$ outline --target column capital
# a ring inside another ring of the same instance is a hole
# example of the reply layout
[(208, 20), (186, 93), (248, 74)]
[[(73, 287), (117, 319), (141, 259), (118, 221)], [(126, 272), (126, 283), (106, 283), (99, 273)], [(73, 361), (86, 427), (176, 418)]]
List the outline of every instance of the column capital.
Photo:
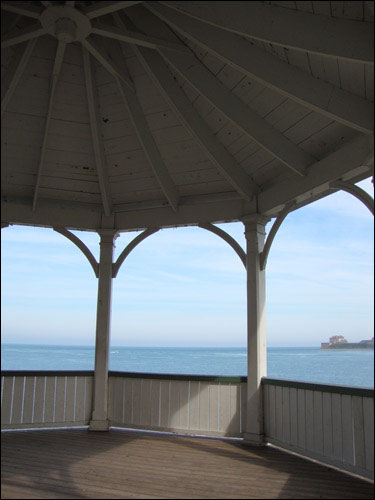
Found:
[(245, 227), (245, 237), (248, 232), (253, 232), (255, 231), (262, 234), (265, 234), (265, 225), (272, 219), (269, 217), (267, 217), (261, 214), (250, 214), (246, 215), (241, 219)]
[(99, 234), (100, 238), (100, 245), (105, 244), (110, 244), (114, 246), (115, 241), (119, 235), (118, 231), (115, 229), (98, 229), (97, 232)]

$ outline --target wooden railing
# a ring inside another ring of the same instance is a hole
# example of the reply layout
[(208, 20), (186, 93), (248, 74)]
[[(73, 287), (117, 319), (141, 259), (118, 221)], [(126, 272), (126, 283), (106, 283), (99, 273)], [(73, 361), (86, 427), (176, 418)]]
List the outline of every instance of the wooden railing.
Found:
[(13, 429), (43, 427), (66, 427), (88, 425), (91, 416), (92, 401), (93, 372), (35, 371), (8, 371), (2, 372), (1, 381), (1, 429)]
[[(278, 446), (358, 474), (372, 478), (374, 469), (374, 390), (263, 378), (265, 441)], [(147, 374), (119, 372), (109, 372), (109, 418), (111, 426), (175, 432), (185, 434), (242, 437), (246, 415), (246, 377), (229, 377)], [(93, 371), (4, 371), (1, 378), (1, 407), (2, 429), (69, 427), (88, 425), (92, 411)]]
[(265, 435), (268, 442), (278, 446), (358, 474), (370, 478), (374, 478), (374, 390), (368, 389), (309, 383), (263, 378), (264, 400)]
[(190, 434), (241, 437), (245, 415), (246, 377), (219, 377), (184, 375), (169, 375), (111, 372), (109, 380), (109, 416), (111, 425), (130, 428), (137, 428), (176, 432)]

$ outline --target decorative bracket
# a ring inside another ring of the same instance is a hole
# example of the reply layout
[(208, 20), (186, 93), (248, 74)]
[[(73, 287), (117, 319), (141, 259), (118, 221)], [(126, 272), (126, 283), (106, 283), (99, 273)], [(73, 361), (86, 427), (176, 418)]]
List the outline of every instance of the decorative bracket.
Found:
[(374, 216), (374, 199), (365, 191), (361, 188), (349, 182), (345, 181), (336, 181), (330, 183), (330, 189), (336, 189), (343, 190), (351, 194), (357, 198), (363, 203), (364, 203), (369, 210)]
[(198, 224), (198, 227), (208, 230), (222, 238), (225, 241), (233, 248), (240, 258), (246, 270), (246, 254), (245, 252), (235, 239), (223, 230), (209, 223), (205, 224)]
[(52, 228), (57, 232), (68, 238), (71, 241), (82, 251), (89, 261), (94, 271), (96, 277), (99, 278), (99, 265), (95, 258), (91, 252), (88, 248), (79, 238), (69, 231), (60, 226), (56, 226)]
[(273, 241), (277, 232), (285, 218), (295, 205), (297, 201), (293, 201), (286, 204), (284, 208), (276, 219), (274, 223), (266, 240), (263, 251), (260, 254), (260, 266), (261, 270), (265, 270), (266, 265), (269, 252)]
[(113, 265), (112, 270), (112, 278), (116, 277), (120, 268), (122, 264), (126, 258), (130, 253), (138, 244), (149, 236), (157, 232), (161, 228), (149, 228), (144, 231), (132, 240), (125, 248), (121, 253)]

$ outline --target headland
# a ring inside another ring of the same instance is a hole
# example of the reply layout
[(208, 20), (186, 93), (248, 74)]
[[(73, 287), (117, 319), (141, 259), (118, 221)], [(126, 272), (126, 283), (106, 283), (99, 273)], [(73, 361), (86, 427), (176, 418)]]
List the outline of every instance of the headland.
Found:
[(341, 335), (330, 336), (329, 342), (321, 343), (320, 350), (326, 350), (359, 349), (374, 350), (374, 337), (368, 340), (361, 340), (360, 342), (350, 343)]

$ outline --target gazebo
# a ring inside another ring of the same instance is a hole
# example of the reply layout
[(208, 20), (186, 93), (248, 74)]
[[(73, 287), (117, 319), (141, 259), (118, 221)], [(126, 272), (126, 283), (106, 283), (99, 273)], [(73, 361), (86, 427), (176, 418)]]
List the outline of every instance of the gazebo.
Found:
[[(2, 227), (19, 224), (53, 228), (76, 244), (88, 259), (98, 280), (95, 373), (2, 372), (2, 426), (7, 429), (88, 425), (91, 431), (107, 431), (111, 426), (237, 437), (254, 446), (270, 443), (367, 477), (373, 477), (373, 391), (272, 380), (266, 377), (265, 277), (267, 258), (274, 237), (287, 214), (341, 189), (353, 194), (373, 212), (374, 199), (354, 184), (373, 175), (373, 2), (137, 1), (2, 1)], [(247, 272), (248, 375), (227, 380), (116, 373), (108, 371), (112, 282), (128, 254), (146, 238), (162, 228), (197, 225), (222, 237), (237, 253)], [(193, 387), (201, 396), (197, 415), (209, 408), (215, 393), (222, 424), (194, 425)], [(96, 231), (100, 236), (100, 262), (71, 230)], [(243, 222), (247, 245), (246, 250), (214, 223)], [(119, 232), (141, 231), (114, 262), (113, 249)], [(175, 422), (161, 417), (163, 404), (174, 407)], [(188, 401), (189, 414), (184, 418), (182, 400)], [(140, 406), (148, 417), (133, 418)], [(265, 227), (274, 218), (267, 239)]]

